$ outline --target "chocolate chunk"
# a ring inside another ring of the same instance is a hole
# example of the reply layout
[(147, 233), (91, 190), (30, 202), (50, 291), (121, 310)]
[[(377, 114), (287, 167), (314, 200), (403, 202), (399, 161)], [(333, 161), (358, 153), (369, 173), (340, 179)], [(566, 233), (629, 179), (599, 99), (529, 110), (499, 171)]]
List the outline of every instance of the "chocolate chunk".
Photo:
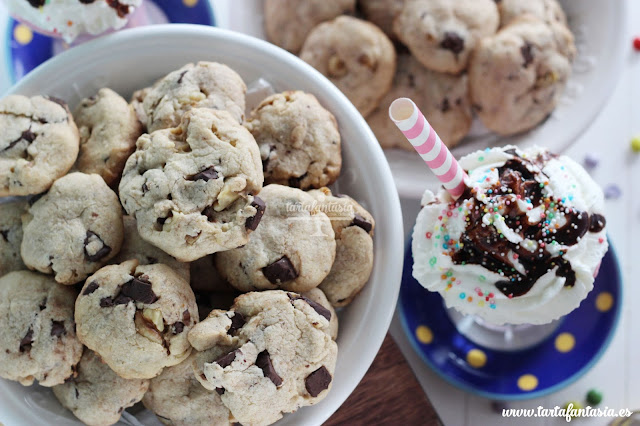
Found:
[(214, 167), (212, 166), (196, 174), (189, 178), (189, 180), (194, 181), (202, 180), (206, 181), (218, 179), (218, 174)]
[(452, 109), (451, 108), (450, 103), (448, 98), (445, 98), (442, 103), (440, 107), (441, 112), (444, 113), (445, 113)]
[(295, 269), (293, 265), (287, 256), (283, 256), (283, 257), (271, 264), (261, 269), (265, 276), (271, 283), (276, 284), (287, 282), (293, 280), (298, 277), (298, 273)]
[(243, 353), (239, 350), (241, 349), (237, 349), (233, 351), (228, 353), (227, 354), (220, 357), (216, 360), (214, 362), (221, 366), (223, 368), (224, 368), (228, 366), (235, 360), (236, 354), (241, 354)]
[(191, 315), (188, 309), (183, 312), (183, 322), (188, 323), (189, 323), (191, 319)]
[(256, 208), (257, 212), (254, 216), (247, 219), (245, 223), (245, 227), (250, 230), (255, 230), (258, 226), (263, 216), (266, 209), (266, 205), (264, 201), (260, 198), (256, 196), (250, 205)]
[(234, 315), (230, 318), (232, 322), (227, 334), (232, 335), (239, 329), (243, 327), (246, 322), (245, 318), (244, 317), (241, 313), (237, 312), (233, 312)]
[(99, 284), (97, 282), (93, 281), (94, 282), (89, 283), (85, 289), (82, 294), (84, 295), (88, 295), (93, 293), (94, 292), (99, 288)]
[(444, 36), (444, 40), (440, 43), (440, 47), (444, 49), (449, 50), (455, 54), (456, 56), (464, 50), (464, 46), (465, 44), (464, 39), (460, 37), (457, 33), (453, 32), (445, 32)]
[(372, 229), (372, 224), (363, 217), (360, 215), (356, 213), (353, 220), (351, 225), (357, 226), (361, 228), (367, 232), (368, 233), (370, 233)]
[(326, 308), (320, 304), (303, 296), (300, 296), (301, 300), (302, 299), (312, 307), (318, 314), (322, 316), (329, 321), (331, 318), (331, 312)]
[(220, 387), (216, 388), (215, 390), (219, 395), (223, 395), (225, 393), (225, 389)]
[(112, 297), (105, 297), (100, 300), (100, 307), (104, 308), (107, 307), (113, 307), (115, 304)]
[(167, 219), (172, 217), (173, 216), (173, 212), (171, 211), (169, 211), (167, 216), (163, 218), (158, 218), (156, 222), (157, 222), (158, 225), (163, 226)]
[(121, 293), (117, 296), (116, 297), (113, 301), (114, 304), (117, 305), (127, 304), (133, 301), (133, 299), (132, 298)]
[(33, 142), (37, 136), (37, 135), (33, 133), (30, 129), (27, 130), (22, 132), (21, 136), (15, 140), (10, 143), (7, 147), (3, 149), (3, 151), (7, 151), (11, 149), (20, 142), (24, 140), (29, 143)]
[(146, 304), (151, 304), (157, 301), (158, 299), (157, 295), (153, 291), (152, 284), (141, 277), (137, 278), (134, 278), (122, 286), (121, 293), (137, 302), (140, 302)]
[(307, 175), (307, 173), (306, 173), (301, 176), (297, 177), (290, 177), (288, 180), (288, 186), (295, 188), (301, 188), (301, 181), (305, 179)]
[(123, 4), (118, 0), (106, 0), (108, 6), (114, 9), (117, 13), (120, 18), (124, 18), (125, 16), (129, 14), (130, 7), (127, 5)]
[(590, 222), (589, 231), (595, 233), (602, 231), (605, 228), (606, 224), (606, 220), (604, 216), (599, 214), (592, 214), (590, 217)]
[(262, 351), (258, 356), (256, 360), (255, 365), (260, 368), (263, 372), (264, 376), (268, 378), (273, 382), (276, 387), (281, 385), (283, 383), (283, 379), (278, 375), (271, 361), (269, 353), (266, 351)]
[(534, 47), (531, 43), (527, 42), (526, 42), (525, 43), (521, 48), (520, 50), (524, 60), (523, 67), (526, 68), (532, 63), (533, 63), (534, 57), (533, 47)]
[[(111, 252), (111, 248), (104, 243), (100, 236), (95, 233), (91, 231), (87, 231), (86, 236), (84, 243), (84, 251), (85, 257), (88, 261), (93, 262), (97, 262), (107, 256)], [(87, 247), (90, 242), (94, 238), (99, 240), (102, 246), (95, 254), (89, 254), (87, 251)]]
[(66, 334), (65, 326), (63, 321), (52, 321), (51, 332), (50, 331), (51, 336), (58, 337), (59, 337), (64, 334)]
[(45, 195), (46, 195), (48, 191), (45, 191), (45, 192), (31, 196), (28, 198), (28, 202), (29, 206), (33, 206), (37, 201)]
[(8, 242), (8, 238), (9, 230), (0, 230), (0, 236), (7, 242)]
[(34, 329), (30, 328), (29, 329), (24, 337), (20, 340), (19, 350), (21, 353), (30, 350), (33, 342), (33, 330)]
[(305, 387), (307, 391), (312, 397), (316, 397), (324, 390), (328, 388), (332, 380), (332, 377), (328, 370), (323, 366), (311, 373), (305, 380)]
[(173, 329), (173, 334), (179, 334), (183, 332), (185, 326), (183, 322), (177, 322), (173, 324), (174, 331)]
[(37, 8), (44, 6), (46, 2), (46, 0), (28, 0), (29, 3), (32, 7)]
[(178, 80), (177, 81), (178, 84), (181, 84), (183, 80), (184, 75), (188, 72), (188, 70), (184, 70), (186, 71), (183, 71), (180, 75)]
[(141, 188), (143, 193), (143, 194), (149, 191), (149, 189), (146, 182), (144, 183), (143, 184)]

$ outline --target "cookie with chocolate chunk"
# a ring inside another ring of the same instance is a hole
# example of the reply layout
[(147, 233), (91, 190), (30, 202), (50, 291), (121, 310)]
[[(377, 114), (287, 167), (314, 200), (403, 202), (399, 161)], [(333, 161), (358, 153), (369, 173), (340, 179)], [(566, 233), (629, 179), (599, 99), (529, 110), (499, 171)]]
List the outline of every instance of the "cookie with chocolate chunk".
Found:
[(298, 294), (277, 290), (248, 293), (238, 297), (230, 311), (213, 311), (206, 320), (194, 327), (189, 334), (189, 341), (196, 350), (194, 366), (196, 379), (206, 388), (217, 392), (236, 420), (243, 424), (270, 424), (281, 418), (283, 413), (294, 412), (300, 407), (314, 404), (322, 400), (330, 390), (334, 372), (338, 347), (329, 334), (331, 312), (319, 304)]
[(19, 382), (27, 387), (37, 381), (40, 385), (49, 387), (63, 383), (66, 379), (74, 375), (74, 367), (79, 361), (82, 354), (83, 347), (76, 335), (74, 320), (74, 304), (77, 293), (75, 289), (58, 284), (51, 277), (28, 271), (15, 271), (0, 278), (0, 317), (3, 323), (2, 332), (0, 336), (0, 377)]
[(380, 104), (366, 120), (375, 134), (380, 144), (384, 149), (395, 148), (400, 148), (414, 152), (414, 148), (389, 118), (389, 107), (394, 100), (403, 97), (410, 97), (425, 115), (445, 144), (450, 148), (456, 146), (469, 132), (473, 118), (468, 86), (467, 74), (455, 75), (433, 71), (426, 68), (410, 54), (401, 52), (398, 56), (398, 65), (392, 88), (383, 99)]
[(142, 401), (146, 408), (154, 412), (163, 423), (178, 426), (205, 425), (214, 425), (219, 426), (231, 424), (229, 410), (222, 402), (219, 394), (215, 391), (204, 388), (195, 377), (193, 366), (194, 356), (192, 355), (180, 364), (167, 368), (158, 376), (152, 379), (149, 388)]
[(298, 189), (272, 184), (267, 186), (259, 193), (266, 207), (260, 224), (246, 245), (235, 249), (217, 253), (215, 257), (218, 270), (229, 283), (242, 292), (266, 289), (281, 289), (304, 292), (318, 286), (329, 272), (335, 257), (336, 247), (333, 230), (326, 214), (319, 210), (312, 197)]
[(46, 191), (56, 179), (66, 174), (74, 164), (79, 151), (79, 136), (77, 127), (67, 106), (62, 100), (38, 96), (30, 98), (19, 95), (10, 95), (0, 100), (0, 173), (0, 196), (37, 194)]
[(251, 114), (245, 125), (255, 138), (260, 150), (266, 183), (275, 183), (303, 189), (316, 188), (332, 184), (339, 176), (342, 164), (341, 147), (341, 139), (335, 117), (319, 103), (314, 95), (300, 91), (288, 91), (267, 97)]
[(246, 85), (240, 76), (226, 65), (213, 62), (199, 62), (195, 64), (188, 64), (177, 70), (170, 73), (151, 87), (144, 95), (142, 104), (147, 121), (147, 132), (179, 126), (182, 116), (193, 108), (207, 108), (227, 111), (238, 124), (244, 120)]
[(109, 186), (119, 179), (128, 158), (135, 149), (136, 140), (142, 133), (142, 127), (132, 107), (119, 95), (110, 89), (102, 88), (97, 94), (82, 100), (76, 109), (74, 115), (80, 134), (80, 153), (76, 165), (79, 171), (89, 174), (93, 173), (99, 174)]
[(20, 250), (23, 234), (21, 217), (26, 211), (28, 205), (26, 201), (17, 199), (9, 202), (0, 202), (0, 277), (12, 271), (22, 270), (26, 269), (21, 257)]
[(309, 33), (317, 24), (330, 20), (340, 15), (354, 13), (356, 6), (356, 0), (265, 0), (264, 8), (265, 31), (269, 41), (293, 53), (298, 53)]
[(128, 159), (119, 188), (120, 198), (127, 213), (134, 217), (141, 237), (181, 261), (188, 262), (222, 250), (227, 250), (246, 244), (250, 233), (258, 227), (262, 210), (260, 199), (255, 196), (262, 187), (264, 177), (258, 147), (252, 135), (227, 112), (198, 107), (185, 114), (179, 126), (143, 135), (138, 139), (136, 152)]
[(392, 42), (378, 27), (368, 22), (348, 16), (341, 16), (333, 20), (320, 24), (311, 31), (300, 53), (300, 57), (330, 79), (349, 99), (356, 107), (365, 118), (377, 105), (390, 88), (396, 68), (396, 54)]
[(194, 295), (187, 281), (169, 267), (161, 264), (139, 266), (135, 259), (118, 265), (106, 266), (88, 278), (76, 302), (75, 313), (78, 337), (87, 347), (96, 352), (119, 376), (129, 379), (142, 379), (155, 377), (166, 367), (178, 364), (189, 356), (191, 349), (187, 340), (187, 333), (198, 320), (198, 312)]
[(118, 422), (124, 409), (132, 406), (141, 400), (149, 387), (149, 380), (143, 379), (128, 380), (120, 377), (108, 367), (97, 354), (89, 349), (85, 349), (81, 359), (76, 368), (77, 376), (72, 377), (63, 384), (53, 387), (53, 393), (60, 403), (84, 423), (88, 425), (110, 425)]
[(466, 69), (471, 54), (480, 40), (495, 33), (499, 25), (499, 15), (495, 0), (406, 0), (403, 7), (394, 22), (394, 31), (398, 37), (409, 49), (414, 56), (426, 67), (435, 71), (457, 74)]
[(370, 213), (354, 200), (345, 195), (334, 196), (327, 187), (321, 190), (309, 191), (309, 195), (315, 198), (319, 204), (322, 211), (326, 211), (331, 221), (336, 240), (336, 257), (330, 272), (319, 286), (334, 307), (348, 306), (367, 283), (372, 271), (374, 255), (373, 248), (373, 236), (376, 223)]
[(78, 283), (97, 270), (118, 253), (122, 244), (123, 234), (122, 210), (117, 195), (109, 188), (101, 177), (94, 174), (72, 173), (57, 180), (46, 194), (37, 200), (23, 217), (23, 240), (21, 246), (21, 254), (24, 262), (29, 268), (48, 274), (53, 274), (57, 282), (70, 285)]
[(531, 129), (543, 121), (555, 108), (563, 92), (571, 72), (571, 62), (576, 53), (573, 36), (566, 27), (558, 25), (552, 28), (543, 21), (531, 15), (525, 15), (516, 19), (493, 36), (484, 38), (479, 44), (470, 61), (469, 73), (470, 93), (473, 106), (484, 125), (491, 130), (502, 135), (512, 135)]

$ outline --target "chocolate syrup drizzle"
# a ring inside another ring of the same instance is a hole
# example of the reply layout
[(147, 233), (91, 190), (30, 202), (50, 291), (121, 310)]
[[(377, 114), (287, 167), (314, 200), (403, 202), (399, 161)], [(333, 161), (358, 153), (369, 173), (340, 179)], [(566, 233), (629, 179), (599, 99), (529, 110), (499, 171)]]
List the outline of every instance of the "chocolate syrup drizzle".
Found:
[[(463, 247), (452, 255), (452, 259), (455, 264), (477, 264), (502, 275), (506, 278), (495, 283), (496, 287), (508, 297), (516, 297), (526, 294), (540, 278), (552, 269), (556, 268), (556, 275), (566, 279), (565, 286), (575, 286), (576, 275), (569, 261), (560, 256), (552, 256), (548, 251), (539, 249), (554, 241), (565, 246), (574, 246), (588, 232), (601, 232), (606, 224), (605, 218), (599, 214), (591, 215), (566, 206), (558, 199), (552, 200), (559, 212), (563, 212), (566, 223), (554, 232), (544, 226), (544, 219), (536, 223), (529, 222), (526, 212), (521, 211), (516, 201), (507, 205), (502, 202), (504, 209), (502, 214), (508, 227), (519, 234), (524, 239), (529, 239), (538, 242), (538, 249), (530, 251), (518, 244), (514, 244), (498, 232), (495, 227), (482, 224), (485, 205), (476, 198), (476, 190), (468, 187), (456, 204), (461, 204), (468, 200), (472, 203), (466, 229), (460, 239)], [(534, 208), (545, 203), (545, 197), (541, 183), (548, 177), (542, 172), (543, 165), (551, 158), (551, 154), (540, 155), (532, 161), (519, 157), (514, 150), (505, 151), (515, 156), (498, 169), (499, 181), (490, 191), (494, 202), (513, 195), (523, 200), (528, 199)], [(525, 273), (518, 272), (514, 266), (513, 259), (508, 256), (514, 252)]]

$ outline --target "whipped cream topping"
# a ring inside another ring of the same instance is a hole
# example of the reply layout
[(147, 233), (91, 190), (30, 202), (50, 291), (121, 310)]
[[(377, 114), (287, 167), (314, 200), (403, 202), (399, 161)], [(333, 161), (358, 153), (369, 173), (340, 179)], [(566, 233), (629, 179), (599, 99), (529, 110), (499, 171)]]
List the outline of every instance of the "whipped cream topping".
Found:
[(444, 189), (437, 194), (425, 191), (413, 235), (414, 277), (427, 289), (440, 292), (447, 305), (467, 314), (475, 314), (494, 324), (544, 324), (573, 311), (593, 288), (594, 276), (607, 247), (603, 192), (581, 166), (566, 156), (556, 157), (538, 146), (523, 152), (513, 145), (476, 152), (461, 159), (459, 163), (468, 173), (466, 192), (455, 202)]
[(85, 33), (96, 35), (110, 29), (119, 29), (126, 25), (128, 16), (141, 4), (142, 0), (6, 0), (10, 13), (19, 20), (27, 22), (42, 32), (60, 36), (70, 43), (79, 35)]

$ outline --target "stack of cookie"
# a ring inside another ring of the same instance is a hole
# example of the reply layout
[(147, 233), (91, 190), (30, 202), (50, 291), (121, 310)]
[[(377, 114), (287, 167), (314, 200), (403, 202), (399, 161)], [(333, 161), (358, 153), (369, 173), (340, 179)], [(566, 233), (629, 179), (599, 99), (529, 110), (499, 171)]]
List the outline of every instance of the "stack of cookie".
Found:
[(73, 114), (62, 100), (50, 97), (7, 96), (0, 105), (0, 219), (0, 378), (51, 387), (57, 399), (87, 425), (107, 425), (117, 422), (125, 409), (141, 401), (166, 424), (225, 424), (266, 425), (299, 408), (320, 402), (330, 391), (337, 358), (338, 319), (334, 308), (347, 306), (366, 284), (372, 271), (374, 219), (361, 205), (347, 195), (333, 194), (329, 187), (339, 178), (342, 166), (341, 139), (335, 117), (311, 94), (293, 90), (269, 96), (245, 117), (246, 84), (236, 72), (221, 63), (202, 62), (187, 65), (134, 94), (131, 104), (107, 87), (82, 100)]
[(489, 130), (507, 136), (530, 130), (545, 120), (557, 105), (571, 72), (571, 63), (576, 53), (573, 35), (568, 27), (566, 17), (557, 0), (266, 0), (264, 5), (265, 27), (268, 40), (298, 55), (329, 78), (352, 102), (367, 120), (383, 148), (413, 149), (388, 118), (388, 107), (397, 97), (411, 97), (425, 114), (447, 146), (456, 146), (469, 132), (475, 114)]

